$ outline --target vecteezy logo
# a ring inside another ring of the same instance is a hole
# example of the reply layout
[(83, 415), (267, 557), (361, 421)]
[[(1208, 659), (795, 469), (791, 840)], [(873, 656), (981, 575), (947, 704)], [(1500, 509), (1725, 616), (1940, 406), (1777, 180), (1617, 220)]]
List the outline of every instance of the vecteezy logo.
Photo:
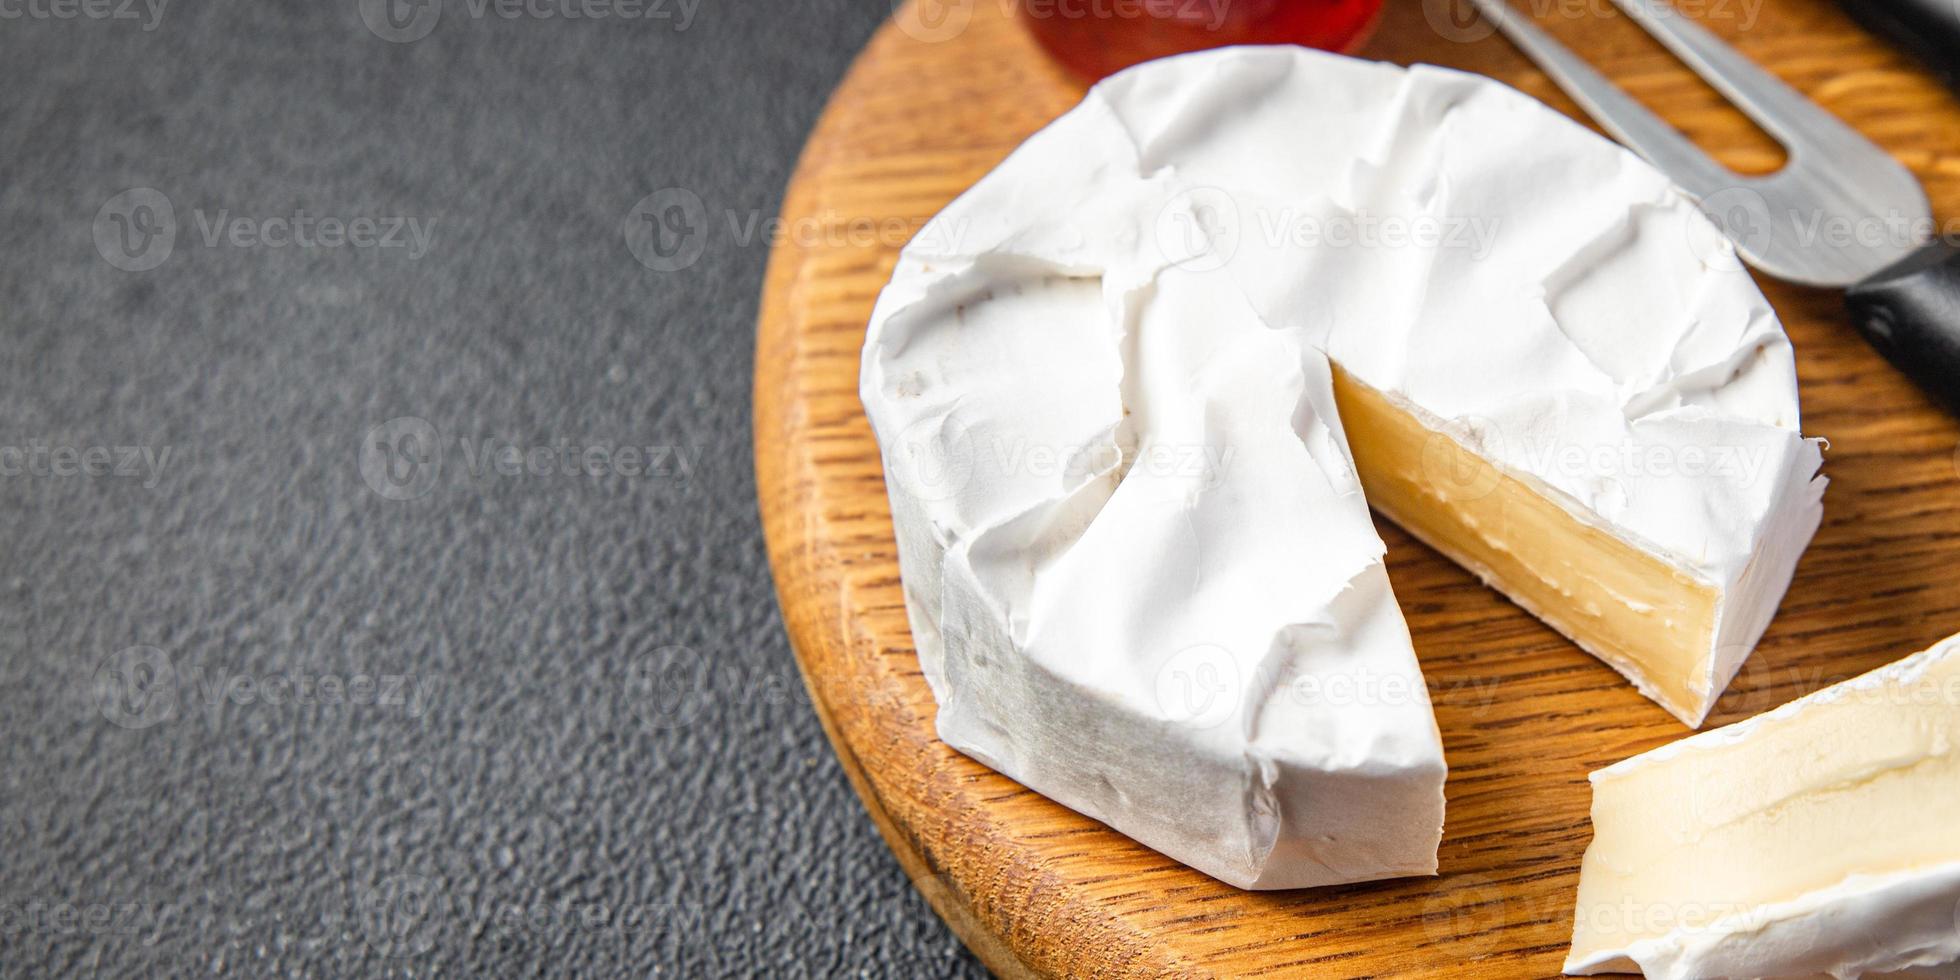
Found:
[(1740, 644), (1724, 644), (1717, 647), (1715, 658), (1716, 664), (1738, 663), (1735, 674), (1721, 693), (1712, 713), (1739, 718), (1755, 716), (1774, 706), (1779, 695), (1787, 695), (1792, 685), (1800, 683), (1800, 675), (1793, 669), (1780, 669), (1772, 665), (1773, 656), (1761, 654), (1752, 655), (1753, 647)]
[(1450, 502), (1467, 502), (1481, 499), (1495, 490), (1501, 481), (1501, 475), (1497, 469), (1481, 460), (1467, 445), (1473, 443), (1483, 448), (1487, 455), (1497, 455), (1495, 444), (1501, 434), (1498, 426), (1485, 420), (1470, 415), (1448, 421), (1442, 431), (1431, 431), (1425, 439), (1421, 459), (1423, 474), (1435, 492)]
[(626, 694), (632, 710), (648, 726), (658, 731), (685, 727), (698, 718), (711, 698), (711, 681), (708, 673), (709, 661), (684, 645), (665, 645), (637, 658), (628, 671)]
[(382, 39), (396, 43), (406, 43), (418, 40), (432, 32), (441, 16), (441, 0), (359, 0), (360, 16), (370, 31)]
[(1156, 697), (1161, 713), (1172, 722), (1200, 729), (1212, 728), (1232, 718), (1240, 708), (1241, 675), (1237, 659), (1226, 649), (1217, 645), (1203, 644), (1183, 649), (1165, 661), (1156, 675)]
[(1675, 790), (1674, 805), (1685, 812), (1688, 819), (1670, 821), (1672, 828), (1671, 836), (1680, 844), (1689, 845), (1696, 843), (1704, 828), (1725, 825), (1739, 816), (1735, 809), (1736, 797), (1727, 772), (1709, 764), (1704, 755), (1688, 753), (1674, 761), (1684, 764), (1669, 771), (1671, 780), (1680, 777), (1685, 768), (1686, 790)]
[(950, 40), (964, 32), (970, 23), (975, 0), (894, 0), (893, 20), (902, 32), (919, 41), (934, 43)]
[(443, 924), (441, 887), (432, 879), (417, 874), (396, 874), (361, 892), (356, 904), (357, 919), (364, 938), (368, 945), (383, 956), (411, 956), (426, 952), (434, 946)]
[(140, 187), (126, 190), (110, 198), (99, 210), (93, 225), (93, 238), (99, 254), (113, 267), (127, 272), (143, 272), (156, 268), (168, 259), (174, 247), (177, 225), (172, 204), (164, 194), (154, 188)]
[(1431, 896), (1423, 905), (1423, 930), (1433, 943), (1450, 945), (1449, 955), (1456, 961), (1490, 952), (1503, 928), (1508, 924), (1507, 902), (1496, 881), (1480, 873), (1453, 876), (1450, 889)]
[(1759, 193), (1747, 187), (1733, 186), (1710, 193), (1696, 203), (1709, 222), (1690, 221), (1688, 228), (1689, 246), (1707, 268), (1729, 271), (1743, 271), (1744, 265), (1738, 254), (1761, 254), (1768, 249), (1774, 236), (1773, 219), (1768, 203)]
[(1190, 272), (1206, 272), (1224, 268), (1236, 253), (1242, 236), (1240, 215), (1236, 200), (1223, 190), (1207, 187), (1183, 190), (1172, 197), (1158, 213), (1155, 226), (1157, 244), (1165, 259)]
[(1494, 34), (1495, 27), (1488, 18), (1481, 16), (1468, 0), (1423, 0), (1422, 6), (1425, 19), (1437, 34), (1447, 40), (1463, 43), (1476, 42)]
[(431, 423), (419, 417), (403, 416), (388, 420), (368, 430), (359, 448), (359, 463), (362, 476), (372, 490), (386, 499), (405, 500), (421, 497), (432, 490), (441, 472), (442, 454), (439, 433)]
[(933, 502), (949, 500), (959, 494), (972, 479), (976, 461), (975, 448), (962, 423), (950, 416), (933, 415), (916, 421), (894, 435), (884, 447), (884, 460), (887, 477), (895, 490), (918, 502)]
[(628, 248), (640, 263), (653, 271), (672, 272), (688, 268), (698, 260), (705, 250), (706, 210), (701, 197), (686, 188), (669, 187), (648, 195), (636, 203), (624, 220), (622, 230)]
[(99, 663), (94, 679), (97, 702), (104, 717), (112, 723), (131, 730), (147, 728), (174, 717), (178, 695), (177, 675), (170, 660), (160, 649), (146, 646), (133, 646), (114, 653)]

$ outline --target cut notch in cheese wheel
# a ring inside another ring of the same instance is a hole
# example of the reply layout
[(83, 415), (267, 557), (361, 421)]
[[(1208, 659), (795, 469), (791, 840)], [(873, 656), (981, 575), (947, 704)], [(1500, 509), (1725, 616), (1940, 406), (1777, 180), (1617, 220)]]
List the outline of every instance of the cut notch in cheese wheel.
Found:
[(1337, 368), (1334, 388), (1359, 475), (1371, 506), (1407, 531), (1467, 569), (1628, 677), (1646, 694), (1689, 724), (1699, 723), (1727, 679), (1715, 642), (1719, 593), (1709, 584), (1637, 547), (1591, 526), (1544, 494), (1462, 447), (1447, 431), (1426, 425), (1410, 410)]

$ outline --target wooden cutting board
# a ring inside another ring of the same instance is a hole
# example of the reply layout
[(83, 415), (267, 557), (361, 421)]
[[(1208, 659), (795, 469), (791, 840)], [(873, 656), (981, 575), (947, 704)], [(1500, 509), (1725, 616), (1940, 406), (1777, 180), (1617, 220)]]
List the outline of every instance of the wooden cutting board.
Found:
[[(785, 620), (815, 707), (853, 785), (910, 877), (969, 946), (999, 975), (1556, 976), (1568, 941), (1579, 861), (1589, 838), (1587, 772), (1682, 737), (1687, 731), (1602, 664), (1384, 521), (1388, 568), (1429, 681), (1450, 767), (1440, 876), (1281, 893), (1245, 893), (1193, 872), (958, 755), (934, 738), (934, 703), (918, 669), (905, 617), (879, 455), (856, 396), (860, 343), (874, 299), (911, 231), (1079, 97), (1083, 89), (1050, 64), (996, 0), (937, 0), (950, 17), (886, 24), (856, 61), (811, 136), (788, 191), (761, 301), (755, 390), (756, 466), (762, 515)], [(1891, 660), (1960, 629), (1960, 429), (1861, 343), (1844, 320), (1838, 294), (1762, 282), (1795, 340), (1807, 431), (1828, 438), (1826, 518), (1764, 643), (1710, 720), (1726, 724)], [(1922, 178), (1940, 219), (1960, 219), (1960, 107), (1949, 93), (1820, 0), (1703, 0), (1683, 9), (1889, 149)], [(1774, 170), (1780, 151), (1603, 0), (1536, 2), (1542, 23), (1733, 168)], [(1447, 38), (1415, 0), (1392, 0), (1367, 57), (1461, 67), (1500, 78), (1582, 119), (1576, 108), (1502, 38)]]

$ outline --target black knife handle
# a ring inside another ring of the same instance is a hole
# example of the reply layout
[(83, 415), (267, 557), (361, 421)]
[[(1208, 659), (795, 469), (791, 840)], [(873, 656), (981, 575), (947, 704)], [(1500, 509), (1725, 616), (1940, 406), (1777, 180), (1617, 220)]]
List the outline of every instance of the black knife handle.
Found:
[(1960, 90), (1960, 4), (1952, 0), (1840, 0), (1840, 7), (1869, 30), (1889, 40), (1915, 56), (1950, 86)]
[(1950, 411), (1960, 416), (1960, 250), (1943, 241), (1937, 241), (1848, 289), (1845, 298), (1857, 328), (1876, 349)]

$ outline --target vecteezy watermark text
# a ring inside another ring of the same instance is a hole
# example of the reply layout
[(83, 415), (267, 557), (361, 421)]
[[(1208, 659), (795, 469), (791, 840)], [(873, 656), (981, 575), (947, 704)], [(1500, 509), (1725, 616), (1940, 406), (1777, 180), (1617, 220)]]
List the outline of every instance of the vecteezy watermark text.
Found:
[(683, 481), (692, 476), (700, 456), (700, 447), (649, 445), (582, 444), (564, 441), (526, 445), (491, 438), (477, 439), (466, 437), (458, 439), (470, 475), (477, 480), (499, 477), (550, 476), (598, 477), (609, 476), (642, 477)]
[[(1223, 28), (1234, 0), (994, 0), (1004, 16), (1020, 16), (1036, 20), (1092, 20), (1096, 21), (1157, 20), (1172, 23), (1182, 29), (1197, 28), (1212, 32)], [(979, 0), (893, 0), (893, 23), (910, 38), (930, 43), (948, 41), (962, 35), (971, 22), (973, 12)]]
[(1273, 210), (1261, 209), (1256, 212), (1262, 237), (1270, 245), (1290, 244), (1301, 249), (1315, 247), (1444, 250), (1461, 250), (1479, 260), (1488, 254), (1500, 225), (1495, 217), (1473, 216), (1380, 214), (1365, 210), (1331, 215), (1310, 215), (1286, 209)]
[(229, 209), (219, 209), (214, 215), (199, 209), (193, 212), (204, 246), (214, 248), (223, 245), (239, 248), (355, 248), (406, 249), (410, 259), (419, 259), (428, 253), (437, 219), (408, 216), (355, 217), (350, 219), (308, 214), (305, 209), (298, 209), (290, 216), (251, 217), (232, 214)]
[(1758, 930), (1773, 919), (1773, 912), (1768, 905), (1743, 902), (1724, 902), (1640, 903), (1628, 897), (1617, 902), (1604, 902), (1578, 906), (1574, 913), (1575, 928), (1601, 933), (1661, 934), (1674, 933), (1696, 934), (1717, 931), (1746, 933)]
[(1149, 18), (1172, 21), (1180, 25), (1198, 26), (1214, 32), (1223, 26), (1233, 0), (997, 0), (1002, 7), (1018, 10), (1022, 16), (1037, 19), (1083, 20), (1138, 20)]
[(339, 706), (397, 711), (413, 719), (425, 713), (438, 691), (434, 679), (396, 672), (332, 672), (289, 670), (258, 673), (231, 670), (219, 664), (182, 665), (157, 647), (135, 646), (114, 652), (99, 663), (92, 679), (97, 706), (104, 718), (120, 728), (143, 729), (169, 721), (199, 706), (214, 731), (223, 725), (227, 712), (252, 708), (308, 708)]
[[(361, 215), (348, 217), (312, 213), (301, 207), (288, 214), (242, 215), (225, 206), (210, 210), (199, 206), (190, 213), (196, 233), (191, 241), (207, 248), (268, 249), (353, 249), (402, 252), (413, 261), (430, 252), (438, 218), (401, 215)], [(113, 195), (98, 211), (91, 231), (99, 254), (113, 267), (128, 272), (150, 271), (167, 261), (179, 243), (181, 227), (174, 204), (168, 196), (153, 187), (137, 187)]]
[[(1758, 19), (1765, 0), (1627, 0), (1632, 5), (1643, 8), (1646, 17), (1663, 20), (1679, 16), (1702, 22), (1731, 22), (1738, 31), (1752, 30)], [(1437, 34), (1448, 40), (1466, 43), (1478, 41), (1492, 35), (1496, 29), (1490, 18), (1480, 15), (1472, 0), (1421, 0), (1425, 19)], [(1532, 20), (1596, 20), (1622, 15), (1617, 0), (1523, 0), (1515, 5), (1512, 15)]]
[(1663, 443), (1624, 439), (1614, 442), (1586, 443), (1567, 442), (1527, 430), (1510, 430), (1489, 419), (1466, 415), (1449, 421), (1443, 430), (1430, 433), (1424, 443), (1421, 460), (1424, 473), (1435, 490), (1458, 502), (1480, 499), (1496, 491), (1503, 481), (1502, 471), (1483, 460), (1499, 458), (1538, 476), (1589, 487), (1603, 494), (1610, 486), (1623, 495), (1630, 480), (1682, 478), (1715, 478), (1735, 486), (1756, 486), (1771, 470), (1770, 446), (1757, 444)]
[[(492, 18), (509, 21), (603, 21), (660, 24), (678, 33), (686, 31), (693, 23), (703, 0), (461, 0), (460, 9), (471, 21)], [(394, 43), (414, 42), (431, 34), (445, 11), (445, 0), (358, 0), (361, 18), (373, 35)]]
[(1221, 188), (1202, 186), (1184, 189), (1171, 196), (1160, 209), (1154, 223), (1156, 243), (1163, 256), (1188, 271), (1201, 272), (1225, 268), (1246, 239), (1261, 241), (1267, 248), (1454, 251), (1478, 261), (1489, 254), (1502, 224), (1496, 216), (1383, 211), (1368, 208), (1316, 210), (1260, 204), (1242, 205), (1237, 195)]
[(158, 27), (169, 0), (0, 0), (0, 20), (68, 21), (75, 20), (100, 21), (141, 21), (140, 30), (147, 33)]
[(1674, 476), (1716, 477), (1752, 486), (1760, 479), (1768, 456), (1768, 446), (1689, 445), (1681, 446), (1642, 444), (1625, 439), (1618, 444), (1580, 445), (1543, 442), (1527, 444), (1521, 448), (1535, 473), (1556, 473), (1574, 477), (1624, 476), (1663, 478)]
[(1143, 485), (1137, 492), (1182, 499), (1192, 492), (1216, 488), (1224, 482), (1238, 457), (1238, 448), (1231, 444), (1149, 440), (1137, 445), (1121, 445), (1114, 441), (1067, 444), (1017, 438), (975, 437), (955, 420), (927, 416), (891, 437), (883, 448), (888, 482), (897, 490), (921, 501), (943, 501), (959, 496), (971, 486), (1031, 478), (1075, 484), (1107, 473)]
[(1411, 671), (1379, 671), (1364, 667), (1294, 675), (1284, 658), (1247, 658), (1217, 644), (1198, 644), (1178, 650), (1157, 666), (1153, 687), (1159, 708), (1168, 719), (1194, 729), (1212, 728), (1268, 706), (1285, 705), (1312, 709), (1335, 707), (1394, 709), (1429, 705), (1437, 694), (1464, 704), (1479, 715), (1495, 703), (1497, 678), (1460, 678), (1446, 683)]
[(658, 272), (676, 272), (693, 266), (704, 254), (709, 234), (724, 225), (730, 242), (739, 249), (761, 244), (773, 247), (785, 244), (806, 248), (829, 247), (901, 247), (917, 239), (919, 246), (931, 252), (957, 252), (970, 226), (969, 218), (932, 220), (914, 217), (851, 215), (832, 209), (793, 218), (767, 217), (758, 209), (725, 209), (720, 223), (712, 220), (708, 206), (698, 194), (685, 187), (667, 187), (646, 195), (629, 208), (620, 226), (628, 250), (643, 266)]
[(50, 443), (40, 439), (28, 439), (24, 445), (0, 445), (0, 477), (32, 476), (37, 477), (108, 479), (140, 479), (144, 489), (154, 489), (171, 459), (175, 447), (140, 445), (97, 445), (81, 446)]
[[(456, 440), (466, 476), (476, 483), (527, 478), (630, 478), (684, 483), (691, 479), (704, 455), (704, 447), (605, 440), (554, 440), (529, 442), (492, 437), (463, 436)], [(365, 482), (376, 493), (390, 500), (408, 500), (428, 494), (439, 481), (446, 455), (444, 435), (431, 423), (416, 416), (401, 416), (376, 425), (365, 434), (359, 448), (359, 468)]]
[(1925, 214), (1908, 214), (1893, 208), (1877, 214), (1842, 214), (1818, 208), (1778, 207), (1752, 184), (1744, 183), (1713, 190), (1695, 202), (1709, 223), (1692, 222), (1685, 228), (1690, 249), (1709, 267), (1740, 273), (1745, 267), (1740, 256), (1764, 254), (1778, 247), (1801, 251), (1824, 249), (1835, 251), (1860, 250), (1881, 254), (1901, 255), (1935, 241), (1960, 245), (1960, 217), (1941, 220)]
[(166, 922), (176, 910), (168, 904), (145, 902), (70, 899), (50, 900), (36, 898), (23, 901), (0, 901), (0, 937), (10, 938), (25, 935), (85, 935), (129, 937), (145, 945), (155, 945)]

